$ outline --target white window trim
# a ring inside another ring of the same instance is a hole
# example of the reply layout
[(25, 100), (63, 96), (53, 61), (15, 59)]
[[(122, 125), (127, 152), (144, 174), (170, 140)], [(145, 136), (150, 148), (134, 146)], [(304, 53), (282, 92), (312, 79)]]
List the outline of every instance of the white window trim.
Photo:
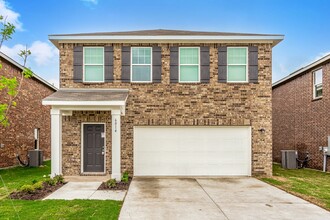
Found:
[[(83, 82), (86, 83), (104, 83), (104, 77), (105, 79), (104, 72), (104, 47), (83, 47)], [(86, 81), (85, 78), (85, 65), (92, 66), (101, 66), (101, 64), (85, 64), (85, 49), (87, 48), (101, 48), (103, 52), (103, 61), (102, 65), (103, 69), (103, 80), (101, 81)]]
[[(317, 69), (313, 71), (312, 70), (313, 80), (313, 99), (319, 99), (323, 97), (323, 71), (322, 67)], [(322, 70), (322, 83), (316, 84), (315, 83), (315, 76), (317, 71), (320, 71), (318, 70)], [(316, 86), (317, 86), (320, 85), (322, 86), (322, 94), (321, 96), (317, 96), (316, 98)]]
[[(200, 74), (200, 47), (179, 47), (178, 60), (178, 79), (179, 83), (200, 83), (200, 77), (201, 79)], [(181, 48), (187, 49), (186, 48), (198, 49), (198, 64), (181, 64), (180, 61), (180, 54)], [(181, 72), (181, 65), (184, 66), (198, 66), (198, 80), (196, 81), (182, 81), (180, 80), (181, 76), (180, 78)]]
[[(153, 54), (153, 52), (152, 47), (131, 47), (130, 56), (130, 79), (131, 83), (152, 83), (153, 79), (152, 78), (153, 74), (152, 70), (153, 58), (152, 60)], [(134, 64), (132, 63), (133, 59), (133, 55), (132, 50), (135, 48), (149, 48), (151, 49), (151, 53), (150, 64)], [(132, 68), (133, 70), (133, 65), (136, 66), (146, 66), (150, 65), (150, 81), (133, 81), (133, 73)]]
[[(248, 60), (248, 47), (227, 47), (227, 80), (228, 83), (245, 83), (249, 82), (248, 75), (248, 65), (249, 67)], [(228, 64), (228, 48), (235, 48), (233, 49), (240, 48), (245, 48), (246, 50), (246, 64)], [(246, 80), (244, 81), (229, 81), (228, 79), (229, 79), (228, 75), (229, 76), (228, 66), (246, 66)]]

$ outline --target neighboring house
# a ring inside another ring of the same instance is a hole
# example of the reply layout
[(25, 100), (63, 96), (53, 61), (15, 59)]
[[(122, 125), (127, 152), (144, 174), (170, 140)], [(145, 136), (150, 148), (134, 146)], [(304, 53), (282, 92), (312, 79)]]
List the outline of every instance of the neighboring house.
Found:
[(272, 48), (283, 39), (283, 35), (272, 35), (164, 30), (148, 30), (144, 31), (51, 35), (49, 39), (60, 50), (60, 90), (43, 100), (43, 104), (52, 106), (52, 174), (77, 175), (86, 175), (111, 174), (112, 178), (120, 179), (122, 172), (127, 171), (136, 176), (173, 176), (272, 175), (272, 169), (271, 71)]
[(292, 73), (286, 77), (278, 81), (273, 84), (273, 157), (274, 161), (281, 162), (281, 150), (293, 149), (298, 151), (300, 157), (304, 157), (304, 154), (309, 153), (311, 157), (309, 163), (309, 167), (318, 169), (322, 169), (323, 165), (323, 154), (318, 148), (322, 146), (328, 146), (328, 136), (330, 136), (330, 116), (329, 112), (330, 106), (330, 54)]
[[(39, 149), (44, 151), (44, 157), (50, 159), (50, 119), (49, 112), (50, 108), (41, 104), (42, 99), (55, 92), (58, 89), (34, 73), (33, 77), (27, 79), (25, 78), (21, 86), (21, 90), (15, 101), (17, 102), (17, 106), (10, 109), (9, 115), (8, 116), (10, 125), (6, 127), (0, 126), (0, 168), (18, 165), (19, 163), (16, 157), (17, 153), (25, 162), (28, 151), (34, 149), (35, 144), (34, 130), (39, 128)], [(9, 78), (16, 77), (18, 81), (20, 81), (24, 67), (3, 53), (0, 52), (0, 62), (2, 66), (0, 70), (0, 76), (4, 76)], [(3, 103), (9, 98), (4, 89), (0, 93), (0, 102)]]

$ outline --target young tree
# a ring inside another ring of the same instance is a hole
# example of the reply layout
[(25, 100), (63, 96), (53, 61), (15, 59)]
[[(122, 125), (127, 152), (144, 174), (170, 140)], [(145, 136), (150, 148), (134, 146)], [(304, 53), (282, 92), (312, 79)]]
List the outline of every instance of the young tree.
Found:
[[(24, 78), (29, 78), (33, 76), (33, 72), (28, 68), (26, 68), (26, 62), (28, 57), (32, 53), (26, 48), (20, 51), (19, 55), (23, 60), (23, 65), (24, 69), (21, 73), (21, 77), (19, 82), (16, 77), (9, 78), (3, 75), (0, 76), (0, 91), (3, 90), (7, 97), (3, 97), (0, 101), (0, 125), (5, 127), (9, 125), (9, 120), (8, 116), (11, 108), (14, 108), (17, 104), (15, 100), (20, 92), (21, 88)], [(0, 45), (0, 49), (1, 49), (3, 42), (11, 39), (15, 31), (15, 26), (4, 19), (3, 16), (0, 16), (0, 21), (2, 26), (0, 32), (0, 38), (1, 36)], [(0, 62), (0, 69), (2, 69), (2, 65)]]

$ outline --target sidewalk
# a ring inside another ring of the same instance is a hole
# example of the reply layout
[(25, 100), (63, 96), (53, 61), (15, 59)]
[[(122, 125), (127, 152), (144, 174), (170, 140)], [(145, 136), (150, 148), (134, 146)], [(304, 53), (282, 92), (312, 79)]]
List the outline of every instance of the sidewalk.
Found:
[(113, 190), (97, 190), (98, 188), (102, 183), (103, 182), (69, 182), (62, 187), (45, 198), (44, 200), (56, 199), (71, 200), (78, 199), (101, 200), (112, 200), (123, 201), (127, 191), (125, 190), (111, 191)]

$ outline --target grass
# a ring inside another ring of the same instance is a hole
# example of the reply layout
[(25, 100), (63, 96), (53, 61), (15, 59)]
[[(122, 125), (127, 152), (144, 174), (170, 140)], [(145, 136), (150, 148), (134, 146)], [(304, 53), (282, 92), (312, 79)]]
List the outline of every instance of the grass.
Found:
[(90, 200), (74, 200), (70, 201), (58, 200), (36, 201), (13, 200), (13, 203), (20, 217), (16, 214), (13, 206), (10, 200), (0, 200), (0, 219), (68, 219), (118, 219), (119, 214), (121, 206), (121, 202), (114, 201), (108, 200), (103, 201), (101, 200), (96, 201)]
[[(8, 193), (0, 177), (0, 219), (118, 219), (118, 218), (122, 204), (122, 202), (118, 201), (104, 200), (106, 201), (97, 200), (99, 201), (91, 200), (74, 200), (70, 201), (60, 200), (49, 200), (43, 201), (39, 200), (35, 201), (15, 200), (11, 200), (7, 198)], [(20, 188), (23, 185), (30, 184), (34, 181), (46, 180), (50, 171), (50, 161), (46, 161), (43, 167), (34, 168), (24, 167), (17, 167), (9, 169), (0, 170), (0, 174), (8, 189), (9, 193)]]
[(284, 169), (278, 164), (273, 164), (273, 177), (269, 178), (259, 178), (263, 181), (275, 186), (288, 192), (304, 199), (322, 207), (330, 211), (330, 174), (321, 172), (321, 171), (309, 169), (302, 169), (288, 170)]
[[(8, 169), (4, 169), (0, 170), (0, 174), (5, 184), (9, 191), (9, 193), (15, 190), (20, 188), (23, 185), (28, 184), (32, 184), (32, 181), (36, 181), (45, 180), (49, 178), (48, 174), (50, 174), (50, 161), (46, 161), (42, 167), (17, 167)], [(5, 197), (8, 196), (8, 193), (0, 177), (0, 199)]]

